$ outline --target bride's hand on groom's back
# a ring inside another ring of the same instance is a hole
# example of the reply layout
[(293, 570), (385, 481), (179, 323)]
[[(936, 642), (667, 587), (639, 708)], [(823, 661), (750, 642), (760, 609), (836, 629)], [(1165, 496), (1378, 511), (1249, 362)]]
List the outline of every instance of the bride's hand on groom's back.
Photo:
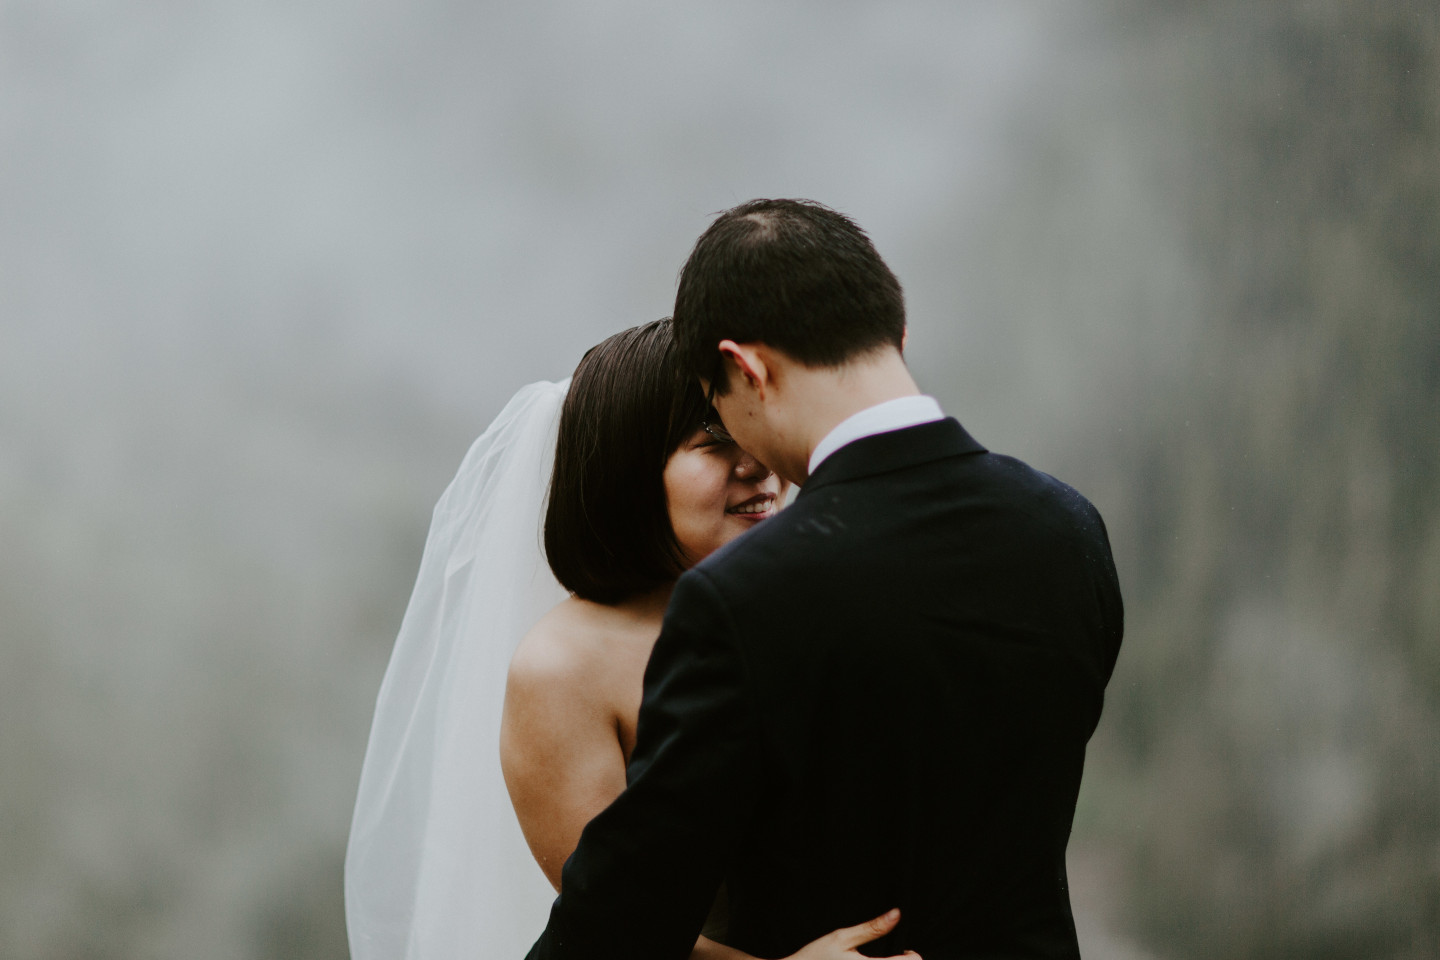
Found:
[[(858, 952), (858, 947), (884, 936), (892, 931), (899, 922), (900, 912), (897, 908), (883, 915), (856, 926), (838, 929), (808, 944), (786, 960), (853, 960), (866, 956)], [(920, 954), (907, 950), (902, 956), (920, 959)], [(887, 960), (899, 960), (898, 956)]]
[[(898, 923), (901, 914), (897, 908), (883, 915), (856, 926), (838, 929), (810, 943), (784, 960), (873, 960), (877, 960), (859, 953), (857, 948), (888, 934)], [(757, 960), (748, 954), (702, 937), (689, 960)], [(912, 950), (902, 955), (878, 960), (901, 960), (904, 956), (921, 960), (920, 955)]]

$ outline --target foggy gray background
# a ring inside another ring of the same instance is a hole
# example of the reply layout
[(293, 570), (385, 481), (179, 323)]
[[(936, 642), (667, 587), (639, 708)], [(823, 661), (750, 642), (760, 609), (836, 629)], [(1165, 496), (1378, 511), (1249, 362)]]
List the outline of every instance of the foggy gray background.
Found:
[(1066, 478), (1093, 499), (1108, 520), (1127, 601), (1128, 634), (1089, 761), (1070, 856), (1081, 944), (1091, 958), (1434, 958), (1440, 949), (1440, 28), (1433, 2), (892, 2), (586, 3), (0, 0), (0, 956), (15, 958), (343, 958), (342, 850), (374, 699), (418, 561), (430, 509), (471, 440), (522, 383), (566, 377), (586, 347), (621, 328), (667, 314), (687, 248), (717, 210), (756, 196), (810, 196), (865, 225), (906, 288), (916, 377), (983, 442)]

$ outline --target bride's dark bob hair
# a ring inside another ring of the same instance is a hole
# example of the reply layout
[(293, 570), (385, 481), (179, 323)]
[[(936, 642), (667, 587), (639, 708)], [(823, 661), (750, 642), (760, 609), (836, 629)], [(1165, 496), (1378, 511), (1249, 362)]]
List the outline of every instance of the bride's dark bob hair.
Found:
[(576, 368), (560, 416), (556, 452), (544, 528), (544, 543), (548, 564), (559, 582), (576, 596), (610, 605), (674, 581), (685, 567), (669, 518), (663, 474), (669, 455), (700, 426), (707, 409), (697, 381), (683, 370), (669, 317), (617, 333), (589, 350)]

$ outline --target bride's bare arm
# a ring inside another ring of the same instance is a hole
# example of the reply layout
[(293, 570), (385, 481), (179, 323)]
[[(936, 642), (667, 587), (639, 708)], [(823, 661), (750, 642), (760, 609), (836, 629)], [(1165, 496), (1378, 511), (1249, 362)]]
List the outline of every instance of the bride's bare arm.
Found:
[(604, 698), (584, 646), (571, 643), (543, 620), (516, 652), (508, 674), (500, 741), (502, 770), (520, 825), (532, 852), (553, 887), (559, 892), (564, 862), (575, 849), (584, 826), (619, 795), (625, 784), (625, 760), (609, 703)]

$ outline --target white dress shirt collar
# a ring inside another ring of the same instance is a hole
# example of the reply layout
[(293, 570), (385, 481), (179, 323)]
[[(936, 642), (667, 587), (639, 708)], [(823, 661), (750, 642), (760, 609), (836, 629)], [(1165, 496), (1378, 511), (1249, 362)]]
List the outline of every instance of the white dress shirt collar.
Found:
[(931, 396), (917, 395), (896, 398), (859, 411), (841, 422), (822, 438), (813, 451), (809, 461), (808, 473), (813, 474), (822, 461), (841, 447), (865, 437), (944, 419), (944, 415), (937, 401)]

